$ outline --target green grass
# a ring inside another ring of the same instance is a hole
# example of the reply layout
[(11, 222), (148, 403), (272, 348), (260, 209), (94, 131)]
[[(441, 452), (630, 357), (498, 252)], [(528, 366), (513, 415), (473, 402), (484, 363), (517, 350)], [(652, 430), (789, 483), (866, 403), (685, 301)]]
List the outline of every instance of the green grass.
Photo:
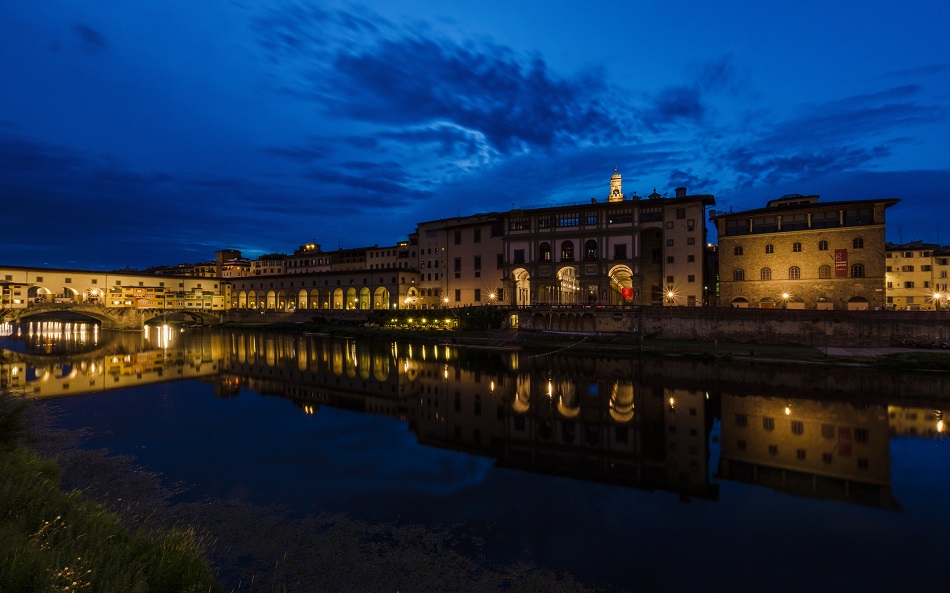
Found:
[(873, 366), (886, 370), (905, 371), (917, 371), (921, 370), (938, 371), (950, 371), (950, 354), (945, 353), (911, 352), (892, 354), (880, 357), (873, 362)]
[(0, 591), (22, 592), (75, 591), (128, 593), (185, 592), (209, 592), (218, 590), (198, 537), (192, 531), (176, 529), (160, 534), (126, 530), (117, 516), (82, 498), (78, 492), (65, 493), (60, 490), (60, 469), (54, 462), (40, 458), (32, 451), (20, 445), (12, 434), (22, 435), (22, 405), (0, 394), (0, 427), (14, 427), (14, 433), (0, 432)]

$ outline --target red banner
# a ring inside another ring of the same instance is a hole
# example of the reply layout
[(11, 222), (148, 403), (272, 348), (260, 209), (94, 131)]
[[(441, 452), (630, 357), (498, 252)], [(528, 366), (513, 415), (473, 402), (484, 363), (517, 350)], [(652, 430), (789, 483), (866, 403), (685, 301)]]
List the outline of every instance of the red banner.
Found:
[(847, 249), (835, 249), (835, 277), (848, 277), (848, 253)]
[(850, 456), (852, 447), (851, 429), (842, 427), (839, 428), (838, 441), (838, 454), (841, 456)]
[(633, 288), (631, 287), (623, 287), (625, 288), (621, 288), (621, 294), (623, 298), (628, 299), (632, 299), (633, 297)]

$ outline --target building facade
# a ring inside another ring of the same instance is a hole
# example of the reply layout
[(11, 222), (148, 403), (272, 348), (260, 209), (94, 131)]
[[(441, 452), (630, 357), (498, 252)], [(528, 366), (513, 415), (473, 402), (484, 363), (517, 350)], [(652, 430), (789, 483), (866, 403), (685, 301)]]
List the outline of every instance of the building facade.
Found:
[(720, 306), (736, 307), (864, 310), (884, 308), (885, 303), (885, 210), (900, 200), (894, 199), (818, 202), (818, 195), (808, 196), (793, 194), (769, 202), (765, 208), (711, 215), (718, 232)]
[(898, 310), (946, 310), (950, 294), (950, 247), (914, 241), (907, 244), (886, 244), (886, 307)]
[(619, 305), (628, 304), (701, 306), (706, 300), (707, 285), (703, 263), (706, 240), (705, 208), (716, 204), (712, 195), (688, 195), (685, 188), (677, 188), (674, 198), (666, 198), (655, 192), (645, 199), (623, 196), (621, 175), (615, 171), (610, 181), (610, 193), (605, 201), (593, 199), (589, 204), (511, 211), (506, 214), (503, 253), (505, 302), (513, 306), (548, 305)]

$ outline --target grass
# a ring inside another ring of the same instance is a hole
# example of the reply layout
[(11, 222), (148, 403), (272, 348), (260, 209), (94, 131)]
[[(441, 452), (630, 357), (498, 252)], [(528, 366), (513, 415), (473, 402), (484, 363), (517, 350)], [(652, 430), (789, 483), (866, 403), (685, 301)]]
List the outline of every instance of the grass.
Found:
[(886, 370), (903, 371), (918, 371), (922, 370), (939, 371), (950, 371), (950, 355), (945, 353), (911, 352), (884, 355), (872, 362), (873, 366)]
[(60, 487), (61, 471), (55, 462), (39, 458), (34, 452), (22, 445), (24, 404), (0, 394), (0, 550), (0, 591), (22, 592), (75, 591), (128, 593), (183, 592), (219, 592), (207, 561), (203, 555), (200, 540), (191, 530), (174, 529), (160, 534), (126, 530), (117, 516), (82, 498), (78, 492), (63, 493)]

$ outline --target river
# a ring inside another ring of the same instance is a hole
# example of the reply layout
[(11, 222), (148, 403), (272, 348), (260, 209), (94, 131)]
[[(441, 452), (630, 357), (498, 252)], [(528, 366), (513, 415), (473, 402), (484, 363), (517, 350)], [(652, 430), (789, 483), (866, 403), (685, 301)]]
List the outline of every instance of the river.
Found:
[[(944, 423), (950, 390), (946, 374), (889, 374), (862, 367), (626, 356), (596, 357), (560, 353), (474, 350), (456, 346), (241, 331), (147, 329), (142, 332), (101, 332), (94, 326), (48, 322), (7, 326), (0, 337), (2, 390), (35, 400), (62, 430), (83, 432), (82, 448), (135, 457), (135, 464), (178, 486), (172, 504), (230, 501), (253, 507), (282, 506), (288, 523), (316, 516), (346, 517), (363, 525), (385, 525), (457, 535), (450, 551), (492, 570), (528, 565), (557, 575), (564, 590), (699, 591), (902, 590), (908, 587), (941, 587), (950, 514), (950, 448)], [(436, 575), (415, 575), (417, 587), (393, 579), (392, 591), (439, 590)], [(336, 590), (359, 590), (358, 586), (337, 582)]]

